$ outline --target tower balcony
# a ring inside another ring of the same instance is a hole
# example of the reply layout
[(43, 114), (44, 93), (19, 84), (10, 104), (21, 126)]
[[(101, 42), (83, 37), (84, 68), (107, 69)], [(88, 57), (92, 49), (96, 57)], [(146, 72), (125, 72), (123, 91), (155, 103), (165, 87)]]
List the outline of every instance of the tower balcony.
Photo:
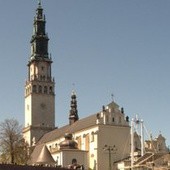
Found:
[(26, 80), (25, 84), (27, 85), (28, 84), (31, 82), (35, 81), (40, 82), (54, 83), (55, 83), (54, 77), (52, 77), (41, 75), (31, 75), (29, 78), (29, 80)]

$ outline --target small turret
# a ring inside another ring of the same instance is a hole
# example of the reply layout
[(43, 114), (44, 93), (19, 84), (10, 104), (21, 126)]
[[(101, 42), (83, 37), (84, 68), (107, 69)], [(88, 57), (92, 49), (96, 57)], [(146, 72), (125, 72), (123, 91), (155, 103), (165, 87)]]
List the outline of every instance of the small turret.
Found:
[(77, 121), (79, 119), (78, 115), (77, 104), (76, 95), (75, 91), (73, 91), (71, 97), (70, 109), (69, 116), (69, 123), (70, 125)]

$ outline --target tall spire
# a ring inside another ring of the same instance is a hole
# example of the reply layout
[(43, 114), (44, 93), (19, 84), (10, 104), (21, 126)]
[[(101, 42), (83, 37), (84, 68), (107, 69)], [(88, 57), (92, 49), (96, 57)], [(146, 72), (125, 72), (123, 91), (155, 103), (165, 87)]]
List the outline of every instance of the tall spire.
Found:
[(33, 30), (33, 34), (31, 40), (31, 57), (30, 59), (31, 61), (37, 59), (46, 59), (50, 60), (48, 52), (48, 43), (49, 39), (47, 34), (46, 31), (46, 22), (45, 15), (43, 13), (43, 9), (41, 4), (41, 0), (38, 1), (38, 6), (36, 10), (36, 14), (34, 18)]
[(24, 137), (30, 146), (39, 140), (42, 135), (52, 130), (55, 126), (55, 84), (54, 79), (52, 76), (52, 61), (51, 56), (48, 52), (48, 43), (49, 39), (45, 29), (46, 24), (46, 20), (43, 11), (40, 0), (37, 0), (38, 4), (37, 5), (36, 12), (33, 23), (33, 32), (32, 37), (30, 42), (31, 44), (31, 55), (27, 64), (28, 68), (28, 77), (26, 81), (25, 88), (25, 127), (23, 131)]
[(77, 121), (79, 119), (78, 114), (77, 106), (77, 102), (76, 97), (77, 99), (75, 91), (73, 90), (71, 95), (71, 99), (70, 108), (71, 108), (69, 114), (69, 121), (70, 125)]

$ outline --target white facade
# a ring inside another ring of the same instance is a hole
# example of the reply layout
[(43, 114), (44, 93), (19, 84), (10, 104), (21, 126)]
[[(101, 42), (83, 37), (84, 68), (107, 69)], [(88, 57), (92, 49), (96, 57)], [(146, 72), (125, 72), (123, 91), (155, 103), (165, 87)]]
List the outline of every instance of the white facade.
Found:
[(87, 153), (86, 151), (76, 150), (70, 150), (69, 149), (65, 150), (59, 151), (54, 154), (53, 153), (53, 158), (56, 158), (56, 165), (60, 166), (61, 165), (63, 167), (67, 167), (71, 164), (73, 159), (76, 159), (79, 165), (84, 165), (82, 166), (86, 169), (88, 169), (88, 160)]
[[(75, 157), (78, 158), (74, 154), (70, 154), (73, 155), (68, 157), (70, 158), (65, 161), (64, 152), (60, 150), (60, 144), (64, 139), (64, 133), (70, 133), (73, 135), (73, 139), (78, 143), (78, 149), (79, 149), (76, 153), (80, 152), (83, 156), (84, 154), (83, 159), (77, 159), (78, 161), (81, 160), (79, 164), (84, 164), (87, 169), (89, 168), (99, 170), (108, 169), (110, 163), (113, 168), (114, 166), (114, 162), (128, 157), (130, 152), (130, 131), (129, 122), (125, 119), (125, 115), (119, 110), (119, 106), (113, 102), (107, 106), (105, 110), (100, 112), (96, 114), (83, 119), (77, 121), (71, 125), (67, 125), (58, 129), (56, 129), (44, 135), (39, 142), (40, 144), (44, 143), (47, 147), (51, 153), (54, 159), (58, 165), (65, 166), (69, 162)], [(110, 154), (109, 150), (105, 148), (106, 145), (111, 147)], [(82, 161), (83, 160), (86, 162), (82, 163)], [(110, 162), (109, 161), (110, 158)]]

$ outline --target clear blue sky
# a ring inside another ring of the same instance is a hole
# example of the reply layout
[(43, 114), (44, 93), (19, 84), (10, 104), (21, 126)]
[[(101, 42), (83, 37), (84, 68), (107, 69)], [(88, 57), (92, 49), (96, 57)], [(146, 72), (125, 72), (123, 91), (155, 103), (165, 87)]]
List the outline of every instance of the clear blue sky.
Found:
[[(111, 94), (114, 93), (114, 99), (119, 105), (125, 109), (125, 114), (132, 118), (137, 114), (144, 120), (146, 128), (156, 137), (161, 130), (162, 135), (166, 137), (168, 146), (170, 143), (170, 66), (170, 0), (82, 0), (43, 0), (42, 3), (47, 21), (47, 31), (50, 39), (49, 44), (49, 51), (52, 55), (54, 63), (52, 72), (56, 82), (56, 126), (61, 126), (68, 123), (68, 114), (70, 107), (70, 96), (74, 82), (78, 100), (78, 105), (79, 117), (82, 118), (95, 113), (101, 110), (102, 106), (111, 102)], [(27, 63), (30, 56), (30, 42), (33, 26), (33, 19), (37, 5), (37, 0), (0, 0), (0, 75), (1, 79), (0, 88), (0, 122), (7, 118), (17, 118), (21, 124), (24, 124), (24, 87), (27, 76)]]

